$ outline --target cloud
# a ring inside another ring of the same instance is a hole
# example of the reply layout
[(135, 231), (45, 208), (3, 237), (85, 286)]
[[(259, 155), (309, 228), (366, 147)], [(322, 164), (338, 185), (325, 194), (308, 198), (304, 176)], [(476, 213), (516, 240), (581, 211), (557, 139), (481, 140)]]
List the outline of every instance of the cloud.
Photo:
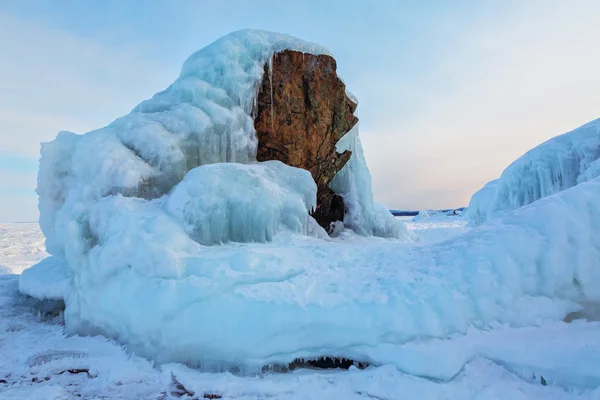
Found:
[(80, 37), (66, 31), (47, 27), (35, 21), (0, 13), (0, 51), (2, 55), (0, 66), (0, 157), (4, 158), (0, 165), (0, 221), (36, 220), (35, 173), (28, 172), (25, 176), (20, 176), (7, 162), (8, 158), (27, 160), (28, 168), (35, 170), (39, 156), (40, 142), (53, 140), (59, 130), (69, 130), (81, 133), (106, 125), (119, 116), (128, 112), (138, 102), (165, 88), (178, 74), (178, 67), (155, 60), (147, 54), (149, 47), (147, 43), (114, 45), (106, 45), (92, 38)]
[[(575, 128), (599, 116), (600, 92), (600, 54), (597, 50), (597, 39), (600, 35), (597, 17), (600, 13), (600, 3), (591, 1), (568, 2), (547, 1), (543, 2), (524, 2), (510, 13), (501, 17), (492, 14), (478, 24), (461, 33), (462, 43), (439, 53), (435, 68), (416, 78), (411, 86), (419, 88), (423, 95), (417, 96), (409, 114), (399, 111), (372, 123), (361, 133), (368, 163), (372, 172), (376, 197), (390, 206), (412, 208), (434, 208), (466, 205), (471, 194), (486, 182), (497, 177), (506, 166), (529, 149), (552, 137)], [(381, 97), (382, 102), (394, 100)], [(432, 188), (436, 188), (436, 196), (432, 195)]]
[(40, 142), (53, 139), (59, 130), (71, 130), (81, 133), (107, 124), (119, 116), (128, 112), (138, 102), (165, 88), (179, 72), (170, 65), (166, 66), (149, 57), (147, 44), (104, 45), (93, 38), (80, 37), (66, 31), (46, 27), (38, 22), (0, 13), (0, 49), (3, 61), (0, 66), (0, 149), (5, 152), (33, 155), (38, 155)]

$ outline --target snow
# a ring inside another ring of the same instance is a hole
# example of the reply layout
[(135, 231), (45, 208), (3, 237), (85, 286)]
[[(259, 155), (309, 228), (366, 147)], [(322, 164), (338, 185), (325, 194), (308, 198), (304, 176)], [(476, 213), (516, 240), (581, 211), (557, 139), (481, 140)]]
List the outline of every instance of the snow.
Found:
[(539, 199), (561, 191), (581, 183), (589, 181), (600, 175), (600, 119), (596, 119), (574, 130), (553, 138), (529, 151), (506, 168), (499, 179), (491, 182), (472, 197), (469, 207), (474, 209), (469, 214), (475, 223), (479, 223), (487, 218), (502, 214), (531, 203)]
[(0, 274), (5, 273), (13, 273), (17, 274), (28, 268), (32, 265), (44, 259), (48, 256), (44, 248), (44, 237), (37, 223), (0, 223)]
[[(461, 234), (468, 231), (467, 223), (467, 219), (455, 216), (448, 216), (444, 215), (437, 218), (423, 218), (417, 219), (413, 218), (409, 220), (406, 218), (405, 223), (411, 238), (417, 243), (426, 245), (435, 242), (439, 242)], [(404, 217), (396, 217), (401, 220)]]
[[(298, 370), (286, 373), (262, 373), (255, 375), (243, 375), (226, 372), (208, 373), (177, 363), (159, 365), (127, 352), (119, 344), (99, 336), (65, 336), (60, 320), (41, 316), (34, 311), (35, 303), (20, 294), (17, 287), (18, 275), (0, 275), (0, 352), (3, 361), (0, 365), (0, 396), (4, 399), (67, 399), (76, 398), (139, 399), (159, 399), (180, 398), (182, 388), (197, 398), (216, 393), (226, 399), (326, 399), (335, 398), (378, 399), (411, 398), (434, 399), (597, 399), (600, 395), (600, 323), (580, 320), (567, 324), (560, 321), (547, 321), (534, 326), (521, 328), (494, 323), (487, 329), (468, 328), (464, 334), (456, 334), (440, 339), (423, 336), (407, 342), (363, 349), (355, 348), (355, 352), (370, 353), (371, 358), (380, 360), (381, 364), (362, 370)], [(35, 224), (6, 224), (2, 226), (10, 235), (0, 235), (0, 249), (10, 247), (16, 258), (25, 259), (31, 250), (30, 242), (40, 241), (40, 235)], [(442, 222), (429, 221), (426, 230), (435, 231)], [(375, 255), (378, 246), (388, 246), (387, 240), (379, 240), (372, 244)], [(366, 239), (352, 237), (348, 247), (355, 246)]]

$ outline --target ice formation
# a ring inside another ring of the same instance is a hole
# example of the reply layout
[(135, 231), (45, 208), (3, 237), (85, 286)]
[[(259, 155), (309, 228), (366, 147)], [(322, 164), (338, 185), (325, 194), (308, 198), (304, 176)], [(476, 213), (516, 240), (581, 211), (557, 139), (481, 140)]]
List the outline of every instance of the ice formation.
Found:
[(316, 185), (309, 171), (290, 167), (278, 161), (268, 161), (263, 163), (251, 164), (221, 163), (200, 166), (188, 172), (183, 180), (173, 190), (166, 201), (166, 208), (174, 218), (182, 223), (187, 233), (198, 243), (209, 245), (231, 241), (242, 242), (262, 242), (271, 241), (277, 232), (284, 227), (289, 231), (302, 234), (308, 234), (308, 212), (316, 207)]
[(499, 180), (495, 179), (487, 183), (472, 196), (465, 214), (469, 220), (476, 224), (482, 223), (487, 219), (489, 207), (493, 202)]
[(69, 291), (68, 268), (66, 260), (56, 257), (49, 257), (31, 267), (24, 270), (19, 279), (19, 291), (24, 294), (34, 297), (41, 300), (47, 299), (52, 300), (64, 300), (67, 292)]
[(596, 119), (574, 130), (553, 138), (529, 151), (506, 168), (499, 179), (491, 182), (474, 195), (470, 202), (468, 215), (475, 223), (480, 223), (489, 217), (502, 214), (533, 202), (539, 199), (592, 179), (600, 175), (600, 119)]
[[(110, 195), (120, 194), (149, 200), (164, 196), (183, 179), (188, 171), (205, 164), (228, 162), (245, 164), (255, 162), (257, 142), (251, 113), (265, 64), (275, 52), (287, 49), (318, 54), (329, 53), (323, 47), (284, 35), (262, 31), (246, 30), (227, 35), (189, 57), (184, 64), (179, 78), (164, 91), (138, 105), (130, 114), (118, 119), (106, 127), (80, 136), (62, 131), (53, 142), (43, 144), (38, 184), (40, 224), (47, 239), (47, 250), (54, 255), (65, 257), (65, 240), (71, 224), (76, 224), (85, 237), (87, 208), (90, 204)], [(398, 237), (401, 233), (401, 225), (382, 207), (373, 202), (370, 178), (356, 129), (347, 141), (353, 150), (352, 165), (339, 180), (338, 185), (348, 199), (349, 214), (345, 225), (361, 233)]]
[[(591, 180), (559, 193), (543, 192), (549, 196), (462, 235), (428, 246), (406, 246), (402, 241), (353, 235), (323, 240), (324, 233), (307, 214), (314, 207), (316, 186), (308, 172), (276, 162), (255, 163), (256, 142), (250, 113), (257, 83), (270, 56), (281, 48), (322, 53), (322, 48), (289, 37), (261, 31), (242, 31), (227, 36), (189, 57), (178, 81), (107, 127), (80, 136), (64, 131), (54, 141), (43, 145), (38, 184), (41, 227), (53, 258), (20, 277), (23, 292), (43, 292), (39, 280), (56, 271), (53, 289), (45, 292), (50, 298), (65, 297), (65, 328), (68, 333), (103, 334), (158, 362), (178, 361), (210, 368), (234, 367), (253, 371), (272, 363), (288, 363), (297, 358), (340, 357), (377, 364), (388, 361), (388, 348), (414, 339), (463, 333), (471, 326), (486, 328), (494, 324), (526, 325), (545, 320), (560, 320), (584, 301), (600, 301), (598, 260), (600, 255), (599, 217), (600, 178), (591, 179), (595, 125), (590, 125), (589, 132), (569, 142), (587, 168), (574, 179)], [(343, 224), (363, 235), (398, 237), (404, 232), (386, 208), (373, 202), (370, 179), (356, 127), (340, 140), (337, 148), (353, 150), (352, 157), (331, 183), (331, 188), (343, 196), (348, 208)], [(565, 166), (547, 176), (564, 175), (571, 170)], [(390, 361), (402, 369), (404, 359), (398, 356)], [(543, 160), (556, 158), (555, 152), (544, 152)], [(533, 187), (548, 183), (544, 174)]]
[(338, 152), (349, 150), (353, 152), (349, 161), (336, 175), (330, 185), (332, 189), (343, 197), (347, 209), (344, 221), (344, 226), (349, 227), (360, 234), (387, 237), (401, 237), (406, 235), (406, 226), (398, 223), (386, 207), (374, 201), (372, 192), (364, 188), (371, 188), (371, 176), (367, 166), (358, 132), (358, 127), (356, 126), (338, 142), (336, 147)]
[(325, 241), (303, 236), (280, 238), (276, 242), (203, 247), (190, 239), (180, 224), (146, 201), (116, 196), (103, 199), (92, 208), (90, 229), (98, 244), (80, 256), (82, 261), (70, 264), (73, 269), (72, 291), (67, 295), (66, 328), (71, 333), (103, 333), (129, 346), (134, 352), (162, 361), (185, 362), (211, 369), (235, 366), (255, 371), (271, 363), (288, 363), (297, 358), (344, 357), (376, 364), (390, 361), (401, 367), (402, 358), (389, 359), (388, 352), (380, 349), (423, 337), (446, 337), (453, 333), (463, 333), (471, 326), (487, 328), (496, 323), (520, 326), (547, 320), (560, 320), (584, 301), (600, 301), (598, 260), (600, 256), (600, 239), (596, 225), (600, 215), (597, 199), (600, 194), (600, 178), (543, 199), (471, 231), (433, 246), (409, 246), (393, 241), (366, 239)]

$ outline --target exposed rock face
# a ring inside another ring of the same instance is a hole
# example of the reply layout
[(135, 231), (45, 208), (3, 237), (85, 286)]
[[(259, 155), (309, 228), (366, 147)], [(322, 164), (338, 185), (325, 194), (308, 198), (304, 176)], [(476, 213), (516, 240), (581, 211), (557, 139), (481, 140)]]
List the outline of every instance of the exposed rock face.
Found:
[(279, 160), (291, 166), (302, 168), (310, 171), (317, 185), (317, 207), (313, 215), (320, 225), (328, 229), (331, 222), (344, 219), (344, 206), (343, 199), (332, 191), (328, 185), (336, 174), (350, 158), (352, 152), (346, 151), (340, 154), (336, 152), (335, 144), (343, 136), (359, 121), (353, 114), (357, 106), (346, 94), (346, 86), (336, 74), (336, 60), (330, 56), (308, 54), (287, 50), (276, 54), (264, 67), (264, 74), (254, 112), (255, 118), (254, 123), (258, 140), (257, 161)]

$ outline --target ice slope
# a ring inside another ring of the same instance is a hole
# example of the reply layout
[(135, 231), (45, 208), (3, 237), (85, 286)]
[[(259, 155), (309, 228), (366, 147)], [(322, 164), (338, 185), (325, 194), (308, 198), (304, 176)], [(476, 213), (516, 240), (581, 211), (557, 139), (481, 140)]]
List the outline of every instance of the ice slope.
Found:
[[(553, 138), (529, 151), (506, 168), (496, 183), (490, 182), (493, 187), (487, 185), (473, 196), (469, 206), (473, 210), (468, 212), (474, 222), (480, 222), (486, 218), (501, 214), (531, 203), (539, 199), (581, 183), (588, 181), (600, 175), (600, 119), (596, 119), (574, 130)], [(493, 189), (494, 195), (490, 196)]]
[(487, 329), (495, 323), (521, 326), (561, 320), (569, 313), (580, 309), (579, 302), (600, 300), (599, 273), (600, 238), (598, 234), (600, 179), (595, 179), (523, 207), (493, 222), (432, 246), (409, 246), (394, 240), (355, 238), (325, 241), (303, 236), (279, 236), (274, 242), (203, 247), (190, 239), (181, 226), (151, 202), (117, 196), (101, 200), (91, 210), (90, 229), (97, 243), (91, 250), (74, 240), (68, 242), (67, 252), (74, 277), (72, 291), (67, 295), (66, 328), (69, 333), (102, 333), (128, 345), (133, 352), (164, 362), (183, 362), (209, 369), (233, 366), (252, 372), (269, 363), (287, 363), (298, 357), (311, 358), (327, 355), (353, 358), (377, 364), (391, 362), (402, 368), (401, 359), (389, 360), (377, 349), (427, 337), (445, 338), (454, 333), (463, 333), (471, 326)]
[[(89, 205), (105, 197), (116, 194), (153, 200), (167, 194), (191, 170), (201, 165), (224, 162), (249, 164), (255, 161), (257, 142), (253, 124), (252, 112), (257, 90), (264, 73), (264, 66), (275, 52), (288, 49), (317, 54), (329, 53), (324, 47), (281, 34), (254, 30), (244, 30), (227, 35), (192, 55), (184, 63), (179, 77), (171, 86), (135, 107), (133, 111), (105, 127), (80, 136), (70, 132), (60, 132), (55, 140), (42, 145), (38, 185), (40, 225), (47, 239), (48, 253), (65, 258), (65, 241), (70, 235), (69, 230), (78, 229), (85, 237)], [(344, 175), (343, 193), (352, 192), (347, 198), (351, 212), (348, 216), (348, 226), (362, 233), (398, 237), (402, 232), (397, 223), (383, 207), (374, 204), (370, 180), (358, 138), (358, 130), (353, 130), (352, 147), (355, 152), (350, 162), (353, 166)]]

